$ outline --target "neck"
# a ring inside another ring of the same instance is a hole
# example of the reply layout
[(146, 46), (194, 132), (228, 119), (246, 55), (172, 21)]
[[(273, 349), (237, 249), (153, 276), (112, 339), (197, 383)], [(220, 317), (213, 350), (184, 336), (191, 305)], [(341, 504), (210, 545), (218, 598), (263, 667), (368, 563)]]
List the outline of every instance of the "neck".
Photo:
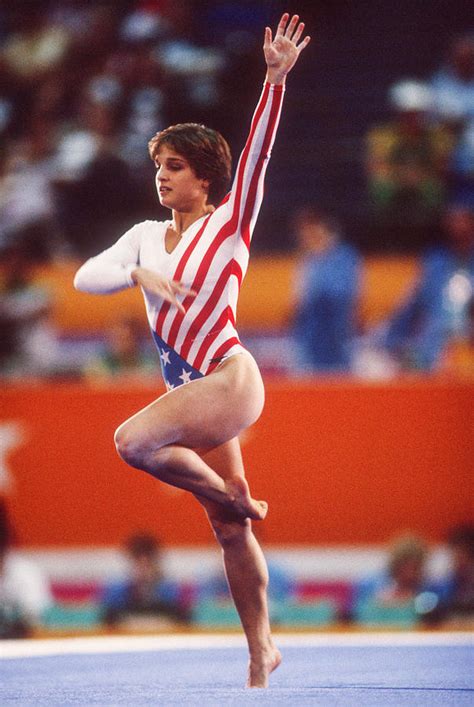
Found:
[(185, 231), (197, 220), (206, 214), (211, 213), (215, 209), (210, 205), (206, 204), (189, 212), (180, 212), (173, 210), (172, 217), (173, 225), (173, 229), (179, 236)]

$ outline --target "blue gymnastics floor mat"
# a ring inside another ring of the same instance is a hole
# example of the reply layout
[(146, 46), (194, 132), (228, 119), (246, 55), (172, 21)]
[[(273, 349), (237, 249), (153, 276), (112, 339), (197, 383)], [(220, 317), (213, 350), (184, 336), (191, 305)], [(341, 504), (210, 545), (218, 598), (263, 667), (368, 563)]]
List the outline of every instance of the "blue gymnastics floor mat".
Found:
[(352, 634), (345, 645), (343, 636), (325, 642), (321, 635), (312, 643), (307, 636), (284, 637), (282, 649), (284, 660), (281, 666), (272, 676), (269, 690), (244, 690), (247, 656), (244, 645), (213, 645), (208, 636), (203, 636), (199, 648), (199, 638), (193, 635), (187, 648), (185, 636), (174, 648), (153, 649), (153, 642), (144, 649), (136, 649), (132, 639), (124, 638), (108, 653), (106, 642), (102, 653), (90, 638), (91, 652), (87, 653), (87, 641), (77, 653), (73, 641), (69, 652), (62, 647), (54, 654), (54, 641), (48, 641), (49, 654), (8, 657), (0, 661), (0, 704), (33, 705), (217, 705), (342, 705), (366, 706), (377, 705), (422, 705), (428, 707), (439, 705), (474, 705), (473, 649), (468, 638), (461, 640), (454, 633), (452, 643), (446, 636), (438, 643), (420, 638), (419, 643), (401, 641), (400, 636), (387, 634), (382, 641), (366, 637), (358, 643)]

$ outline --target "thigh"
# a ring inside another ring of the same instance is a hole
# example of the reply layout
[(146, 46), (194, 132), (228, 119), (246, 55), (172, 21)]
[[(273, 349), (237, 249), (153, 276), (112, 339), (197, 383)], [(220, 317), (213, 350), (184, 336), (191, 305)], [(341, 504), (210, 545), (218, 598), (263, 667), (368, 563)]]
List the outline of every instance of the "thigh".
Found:
[(263, 406), (263, 386), (258, 369), (252, 357), (246, 354), (239, 354), (228, 359), (210, 375), (181, 386), (167, 393), (136, 414), (124, 423), (117, 432), (125, 431), (142, 444), (157, 448), (174, 444), (182, 445), (203, 453), (222, 445), (235, 437), (258, 418)]

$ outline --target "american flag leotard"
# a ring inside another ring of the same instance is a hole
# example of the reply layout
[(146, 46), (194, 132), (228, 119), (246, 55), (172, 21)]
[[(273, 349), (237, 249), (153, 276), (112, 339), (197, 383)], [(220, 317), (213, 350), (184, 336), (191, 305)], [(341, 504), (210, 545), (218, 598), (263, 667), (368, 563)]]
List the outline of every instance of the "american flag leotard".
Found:
[(200, 218), (187, 229), (172, 252), (168, 253), (165, 248), (165, 234), (171, 222), (144, 221), (131, 228), (113, 246), (87, 261), (76, 274), (75, 285), (80, 290), (97, 293), (109, 293), (134, 285), (130, 275), (138, 265), (180, 282), (197, 292), (197, 296), (187, 296), (182, 299), (185, 314), (164, 300), (143, 290), (150, 328), (159, 351), (163, 376), (169, 389), (208, 374), (225, 358), (244, 350), (236, 331), (236, 312), (239, 290), (248, 265), (250, 241), (263, 196), (263, 181), (280, 115), (284, 90), (282, 86), (265, 83), (253, 117), (249, 135), (239, 161), (231, 190), (212, 214)]

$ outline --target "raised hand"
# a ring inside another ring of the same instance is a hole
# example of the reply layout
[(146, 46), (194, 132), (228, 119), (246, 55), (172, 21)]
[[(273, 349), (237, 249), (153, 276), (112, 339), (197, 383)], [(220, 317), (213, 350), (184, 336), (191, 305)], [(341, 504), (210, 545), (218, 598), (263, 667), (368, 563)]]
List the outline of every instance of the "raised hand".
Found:
[(296, 62), (302, 50), (306, 47), (310, 40), (310, 36), (306, 36), (301, 42), (299, 41), (303, 32), (305, 26), (303, 22), (299, 22), (299, 15), (294, 15), (289, 22), (289, 13), (284, 13), (278, 25), (274, 39), (272, 39), (272, 32), (270, 28), (266, 27), (263, 47), (265, 59), (267, 64), (267, 80), (271, 83), (279, 84), (284, 83), (287, 74), (292, 68)]

